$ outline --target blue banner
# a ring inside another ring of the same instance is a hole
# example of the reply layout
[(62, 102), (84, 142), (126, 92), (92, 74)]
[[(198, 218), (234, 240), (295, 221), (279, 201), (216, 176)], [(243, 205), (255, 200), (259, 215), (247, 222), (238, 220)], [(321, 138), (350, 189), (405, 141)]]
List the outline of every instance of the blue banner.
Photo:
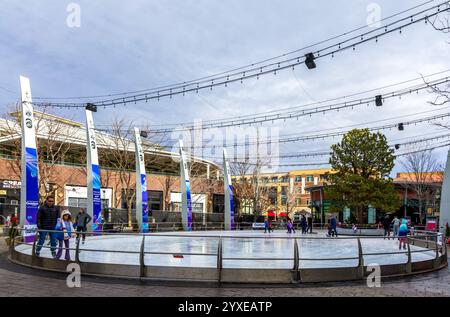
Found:
[(92, 170), (93, 180), (92, 184), (93, 188), (93, 231), (102, 231), (102, 226), (103, 220), (101, 214), (102, 207), (101, 200), (101, 191), (100, 174), (100, 170), (98, 165), (92, 165)]
[(37, 213), (39, 204), (38, 179), (38, 173), (37, 150), (34, 148), (26, 148), (25, 158), (26, 160), (26, 225), (35, 225), (37, 222)]
[(190, 181), (188, 180), (186, 180), (185, 185), (186, 183), (186, 188), (187, 206), (187, 219), (188, 231), (192, 231), (192, 203), (191, 198)]
[(141, 174), (142, 197), (142, 232), (146, 233), (149, 232), (149, 223), (148, 225), (149, 220), (148, 199), (146, 176), (145, 174)]
[(229, 185), (229, 189), (230, 209), (230, 218), (231, 230), (234, 230), (235, 228), (235, 222), (234, 217), (235, 209), (234, 205), (233, 190), (232, 185)]

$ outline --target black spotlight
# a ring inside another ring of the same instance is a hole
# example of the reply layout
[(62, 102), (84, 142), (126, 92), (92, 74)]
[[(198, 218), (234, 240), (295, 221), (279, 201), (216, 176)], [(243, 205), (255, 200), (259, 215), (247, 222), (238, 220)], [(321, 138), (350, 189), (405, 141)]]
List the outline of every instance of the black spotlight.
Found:
[(86, 111), (87, 110), (94, 112), (97, 112), (97, 106), (91, 103), (87, 103), (86, 107)]
[(146, 131), (140, 131), (140, 136), (144, 138), (147, 138), (148, 136), (148, 132)]
[(379, 107), (383, 105), (382, 95), (378, 95), (377, 97), (376, 95), (376, 101), (375, 99), (376, 103), (376, 106)]
[(315, 58), (313, 53), (309, 53), (305, 55), (305, 63), (308, 69), (312, 69), (316, 68)]
[(398, 128), (399, 131), (404, 131), (404, 124), (403, 123), (399, 123)]
[(398, 144), (396, 144), (395, 147), (396, 150), (400, 149), (400, 145)]

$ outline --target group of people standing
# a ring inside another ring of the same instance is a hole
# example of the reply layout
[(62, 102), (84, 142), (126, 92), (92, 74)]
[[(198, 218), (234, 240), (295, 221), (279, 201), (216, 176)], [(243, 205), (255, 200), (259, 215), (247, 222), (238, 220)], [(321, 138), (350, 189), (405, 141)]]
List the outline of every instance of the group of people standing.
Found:
[[(312, 233), (312, 217), (306, 218), (303, 214), (300, 221), (300, 226), (302, 230), (302, 234)], [(293, 221), (289, 218), (287, 218), (286, 226), (287, 232), (288, 234), (296, 233), (295, 227)], [(265, 218), (264, 225), (264, 233), (269, 233), (273, 232), (272, 222), (269, 218)]]
[(81, 235), (83, 244), (85, 243), (86, 233), (88, 224), (91, 220), (91, 217), (81, 207), (73, 223), (71, 212), (68, 210), (61, 211), (59, 206), (55, 205), (55, 200), (53, 196), (48, 196), (44, 204), (39, 207), (37, 215), (37, 227), (39, 231), (39, 239), (36, 245), (36, 256), (39, 256), (48, 234), (50, 241), (50, 249), (53, 258), (60, 259), (62, 255), (64, 245), (65, 253), (65, 259), (70, 261), (70, 240), (74, 235), (76, 229), (76, 240), (79, 244)]
[(396, 215), (392, 222), (387, 214), (383, 220), (384, 235), (384, 239), (390, 239), (391, 235), (391, 225), (393, 229), (393, 234), (392, 238), (393, 240), (398, 237), (399, 241), (399, 249), (404, 248), (402, 249), (406, 249), (407, 236), (410, 232), (410, 225), (407, 219), (399, 219)]

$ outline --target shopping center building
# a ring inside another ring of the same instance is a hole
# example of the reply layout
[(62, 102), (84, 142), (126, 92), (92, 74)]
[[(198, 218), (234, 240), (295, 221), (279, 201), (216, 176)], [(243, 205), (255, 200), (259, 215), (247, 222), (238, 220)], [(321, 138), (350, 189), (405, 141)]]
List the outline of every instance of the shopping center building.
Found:
[[(72, 207), (85, 207), (87, 203), (86, 170), (86, 130), (83, 124), (53, 115), (35, 112), (37, 127), (38, 160), (39, 164), (39, 182), (41, 202), (48, 195), (55, 196), (57, 205)], [(101, 195), (103, 208), (127, 209), (129, 204), (134, 209), (135, 171), (135, 147), (133, 138), (119, 136), (118, 131), (97, 131), (97, 138), (101, 177)], [(157, 210), (180, 211), (181, 198), (178, 155), (144, 139), (143, 146), (145, 154), (149, 203), (149, 209), (153, 211)], [(0, 119), (0, 215), (18, 212), (20, 203), (21, 173), (21, 131), (19, 121), (20, 113), (12, 113), (8, 119)], [(203, 213), (212, 212), (223, 212), (223, 179), (220, 166), (213, 162), (197, 158), (189, 157), (190, 165), (193, 212)]]

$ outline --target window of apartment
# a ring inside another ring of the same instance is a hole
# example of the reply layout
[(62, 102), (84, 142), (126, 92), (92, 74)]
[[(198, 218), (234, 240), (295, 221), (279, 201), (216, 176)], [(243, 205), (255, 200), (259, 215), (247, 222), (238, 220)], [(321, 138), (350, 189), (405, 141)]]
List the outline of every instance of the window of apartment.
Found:
[(277, 205), (277, 188), (275, 187), (273, 187), (269, 189), (268, 194), (268, 198), (271, 205)]
[(253, 212), (253, 202), (251, 200), (245, 199), (242, 201), (241, 212), (244, 214), (252, 214)]
[(296, 206), (301, 206), (301, 200), (302, 202), (301, 198), (296, 198)]
[(278, 181), (278, 177), (272, 177), (272, 183), (277, 183)]
[[(68, 200), (68, 207), (74, 207), (87, 209), (87, 198), (81, 198), (73, 197), (69, 197)], [(109, 200), (107, 199), (101, 199), (102, 209), (108, 208), (109, 206)]]
[(197, 213), (203, 213), (203, 203), (192, 203), (192, 212)]
[(300, 176), (296, 176), (295, 178), (295, 182), (301, 182), (302, 181), (302, 177)]
[(281, 189), (281, 203), (283, 206), (287, 205), (287, 189), (289, 189), (285, 186), (284, 185)]
[(314, 177), (312, 175), (308, 175), (306, 178), (306, 182), (313, 182), (314, 181)]
[(282, 179), (282, 181), (280, 182), (287, 183), (289, 182), (289, 177), (288, 176), (283, 176)]

